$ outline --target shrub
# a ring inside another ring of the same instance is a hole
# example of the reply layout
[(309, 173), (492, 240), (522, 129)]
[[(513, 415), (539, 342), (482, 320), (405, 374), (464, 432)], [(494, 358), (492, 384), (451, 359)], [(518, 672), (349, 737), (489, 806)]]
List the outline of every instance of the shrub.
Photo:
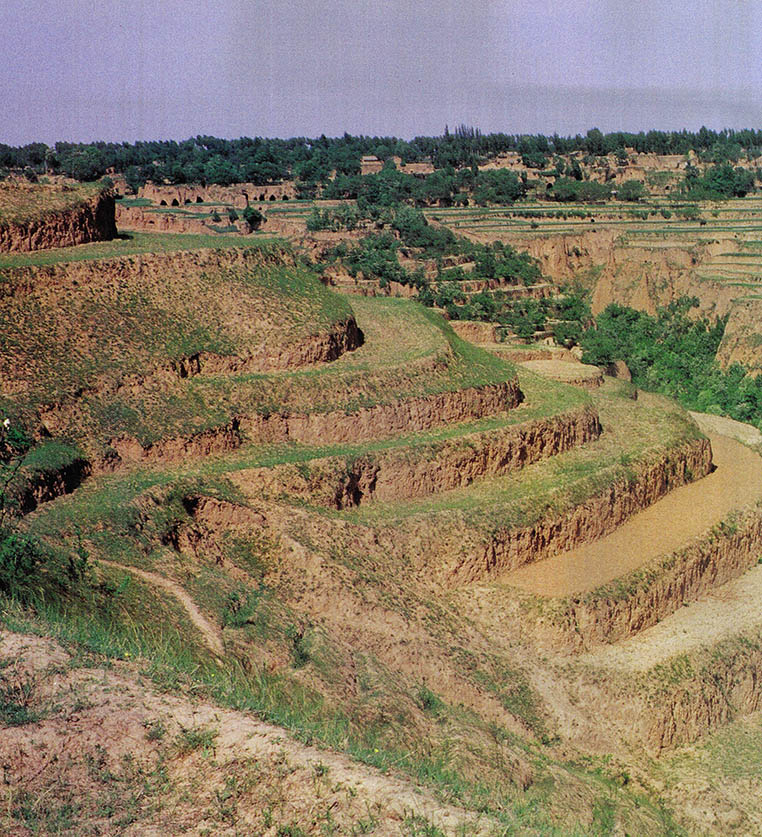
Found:
[(258, 230), (261, 226), (265, 219), (265, 218), (261, 211), (248, 205), (243, 211), (242, 214), (244, 220), (252, 231)]
[(45, 560), (45, 552), (40, 542), (29, 536), (20, 533), (9, 525), (0, 530), (0, 592), (13, 597), (22, 597), (30, 592), (32, 580), (38, 567)]

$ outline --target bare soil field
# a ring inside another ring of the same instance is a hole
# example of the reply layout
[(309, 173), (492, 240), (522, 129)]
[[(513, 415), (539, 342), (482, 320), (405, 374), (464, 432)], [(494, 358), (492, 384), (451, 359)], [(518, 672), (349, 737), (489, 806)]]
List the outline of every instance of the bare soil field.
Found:
[(659, 556), (674, 551), (722, 520), (732, 510), (754, 502), (762, 496), (762, 459), (739, 442), (717, 434), (710, 434), (716, 471), (697, 482), (677, 488), (645, 510), (632, 517), (614, 532), (597, 541), (546, 560), (521, 567), (503, 577), (504, 582), (530, 592), (547, 596), (567, 596), (587, 592), (631, 571)]

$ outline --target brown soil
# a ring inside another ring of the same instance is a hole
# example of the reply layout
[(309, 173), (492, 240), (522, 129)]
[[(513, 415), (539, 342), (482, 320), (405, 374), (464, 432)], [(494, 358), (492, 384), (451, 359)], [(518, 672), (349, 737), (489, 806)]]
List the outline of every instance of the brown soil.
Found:
[[(498, 529), (487, 538), (480, 532), (438, 527), (430, 531), (423, 522), (418, 525), (415, 537), (422, 563), (429, 573), (436, 567), (436, 575), (449, 585), (469, 584), (490, 579), (513, 585), (514, 572), (521, 578), (517, 568), (548, 559), (567, 549), (574, 549), (597, 541), (615, 530), (631, 517), (654, 503), (676, 487), (705, 475), (711, 467), (711, 450), (707, 440), (697, 440), (660, 455), (656, 461), (642, 467), (631, 479), (619, 479), (603, 492), (561, 515), (551, 513), (530, 526), (518, 529), (512, 528)], [(554, 583), (553, 573), (549, 571), (550, 583)]]
[(420, 448), (404, 448), (380, 454), (370, 454), (350, 460), (340, 457), (313, 460), (306, 464), (251, 469), (231, 474), (231, 479), (249, 494), (278, 498), (284, 495), (314, 504), (340, 509), (351, 508), (370, 501), (410, 498), (465, 486), (482, 477), (505, 474), (598, 438), (601, 430), (597, 412), (590, 407), (485, 433), (477, 433)]
[(631, 571), (657, 557), (674, 551), (721, 521), (732, 510), (746, 505), (762, 497), (762, 459), (738, 442), (719, 435), (710, 435), (716, 470), (698, 482), (676, 489), (649, 508), (634, 516), (614, 532), (598, 541), (515, 570), (502, 578), (504, 582), (530, 592), (546, 596), (568, 596), (587, 592)]
[(584, 663), (633, 671), (645, 671), (680, 654), (689, 654), (701, 648), (710, 646), (724, 639), (759, 628), (762, 623), (760, 604), (762, 600), (762, 565), (749, 570), (742, 576), (714, 589), (699, 599), (677, 610), (658, 623), (633, 636), (584, 655), (579, 659)]
[(717, 354), (717, 362), (726, 369), (734, 363), (740, 363), (756, 375), (762, 373), (762, 345), (760, 341), (759, 324), (762, 311), (762, 300), (750, 298), (736, 301), (731, 310)]
[(31, 219), (24, 223), (19, 222), (0, 225), (0, 252), (18, 251), (25, 252), (37, 250), (71, 246), (97, 241), (109, 240), (115, 238), (117, 234), (115, 219), (115, 202), (112, 194), (104, 193), (92, 200), (70, 209), (46, 214), (39, 218)]
[(352, 414), (342, 411), (296, 415), (278, 413), (250, 416), (241, 419), (240, 428), (250, 440), (260, 442), (291, 441), (323, 444), (336, 442), (361, 441), (426, 430), (447, 424), (474, 420), (501, 413), (519, 405), (522, 396), (516, 380), (430, 395), (389, 404), (361, 408)]
[(449, 323), (455, 332), (463, 339), (478, 344), (495, 343), (497, 339), (497, 328), (496, 324), (477, 321), (453, 320)]
[(554, 644), (566, 642), (570, 649), (578, 650), (602, 643), (613, 643), (642, 631), (713, 589), (742, 575), (757, 562), (762, 548), (762, 510), (754, 508), (716, 527), (678, 551), (659, 558), (599, 589), (589, 595), (581, 594), (563, 602), (563, 606), (554, 613), (553, 624), (562, 626), (563, 640), (554, 637)]
[[(7, 805), (0, 812), (0, 833), (25, 837), (72, 798), (76, 833), (94, 833), (149, 837), (184, 833), (226, 835), (253, 834), (274, 837), (286, 828), (301, 829), (300, 833), (320, 835), (323, 822), (334, 823), (342, 833), (362, 833), (374, 819), (373, 834), (389, 837), (401, 834), (406, 818), (422, 816), (446, 835), (491, 833), (494, 824), (436, 798), (404, 778), (363, 766), (335, 752), (297, 743), (282, 729), (248, 715), (187, 697), (168, 695), (148, 686), (135, 664), (115, 661), (102, 668), (97, 663), (70, 665), (70, 655), (51, 640), (0, 631), (0, 660), (4, 684), (25, 688), (27, 708), (44, 713), (42, 719), (1, 730), (0, 751)], [(205, 743), (192, 744), (194, 733)], [(26, 820), (17, 812), (25, 804)]]

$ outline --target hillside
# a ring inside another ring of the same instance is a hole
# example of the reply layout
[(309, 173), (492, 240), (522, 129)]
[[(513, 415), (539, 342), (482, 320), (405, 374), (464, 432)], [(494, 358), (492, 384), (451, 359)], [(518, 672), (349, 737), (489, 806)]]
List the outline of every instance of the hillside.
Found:
[(108, 186), (97, 183), (58, 182), (51, 184), (37, 184), (16, 181), (0, 183), (0, 252), (17, 251), (32, 251), (80, 244), (88, 242), (112, 239), (116, 234), (114, 197)]
[[(0, 264), (0, 392), (3, 490), (0, 523), (0, 750), (9, 791), (0, 822), (8, 833), (171, 833), (356, 834), (608, 834), (753, 833), (762, 818), (752, 757), (731, 777), (720, 756), (742, 737), (758, 739), (760, 623), (752, 607), (762, 536), (759, 453), (731, 438), (739, 429), (690, 415), (674, 402), (585, 367), (567, 350), (496, 343), (500, 328), (465, 323), (455, 331), (440, 312), (410, 299), (394, 298), (364, 275), (339, 295), (294, 245), (257, 237), (136, 235), (122, 240), (6, 257)], [(531, 262), (499, 248), (492, 255), (533, 277)], [(601, 229), (596, 254), (622, 244)], [(712, 786), (703, 808), (699, 787)]]

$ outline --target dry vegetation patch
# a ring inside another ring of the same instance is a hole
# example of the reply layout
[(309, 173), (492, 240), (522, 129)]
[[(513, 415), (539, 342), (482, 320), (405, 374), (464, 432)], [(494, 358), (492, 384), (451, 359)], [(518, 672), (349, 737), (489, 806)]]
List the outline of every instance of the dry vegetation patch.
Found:
[(0, 226), (15, 224), (19, 225), (43, 219), (47, 216), (61, 213), (84, 205), (101, 194), (103, 187), (101, 183), (83, 183), (69, 181), (52, 184), (34, 184), (18, 180), (0, 182)]

